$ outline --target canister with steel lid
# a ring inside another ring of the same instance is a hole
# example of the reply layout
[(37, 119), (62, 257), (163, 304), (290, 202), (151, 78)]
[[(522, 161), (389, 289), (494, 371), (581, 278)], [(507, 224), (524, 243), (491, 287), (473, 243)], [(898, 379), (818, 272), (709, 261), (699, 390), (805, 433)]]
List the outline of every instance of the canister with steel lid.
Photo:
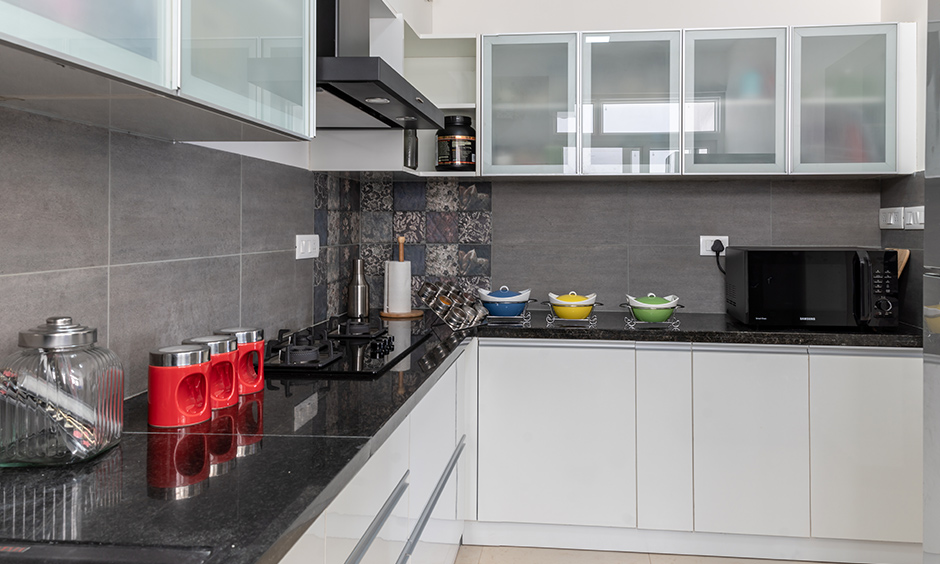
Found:
[(238, 384), (238, 394), (243, 395), (255, 393), (264, 390), (263, 369), (264, 347), (264, 333), (262, 329), (242, 327), (218, 329), (214, 334), (235, 336), (237, 343), (238, 353), (235, 368)]
[(237, 340), (234, 336), (224, 335), (211, 335), (207, 336), (197, 337), (184, 340), (182, 344), (189, 344), (206, 345), (210, 350), (210, 357), (208, 375), (208, 385), (210, 408), (214, 410), (232, 406), (237, 404), (238, 396), (238, 389), (235, 371), (235, 366), (237, 362)]
[(148, 375), (148, 421), (150, 425), (158, 427), (178, 427), (192, 425), (208, 421), (211, 415), (207, 375), (209, 370), (210, 350), (207, 345), (188, 344), (164, 347), (151, 352)]
[(19, 351), (0, 361), (0, 466), (29, 464), (36, 465), (65, 464), (90, 458), (117, 444), (121, 436), (123, 425), (123, 368), (120, 360), (111, 350), (96, 345), (97, 329), (75, 324), (69, 316), (49, 317), (45, 324), (19, 334)]

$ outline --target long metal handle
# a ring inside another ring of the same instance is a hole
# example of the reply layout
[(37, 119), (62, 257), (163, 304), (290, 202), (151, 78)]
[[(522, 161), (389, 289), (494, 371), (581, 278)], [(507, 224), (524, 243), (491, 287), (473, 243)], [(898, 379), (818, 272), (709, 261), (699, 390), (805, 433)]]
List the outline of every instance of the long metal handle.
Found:
[(406, 471), (391, 495), (380, 510), (355, 547), (346, 560), (344, 564), (359, 564), (389, 517), (409, 485), (407, 481), (410, 471)]
[(466, 435), (463, 435), (460, 440), (446, 467), (443, 475), (436, 486), (428, 503), (424, 509), (414, 529), (396, 563), (397, 564), (406, 564), (414, 550), (417, 544), (446, 485), (449, 478), (452, 474), (454, 469), (461, 454), (465, 447)]

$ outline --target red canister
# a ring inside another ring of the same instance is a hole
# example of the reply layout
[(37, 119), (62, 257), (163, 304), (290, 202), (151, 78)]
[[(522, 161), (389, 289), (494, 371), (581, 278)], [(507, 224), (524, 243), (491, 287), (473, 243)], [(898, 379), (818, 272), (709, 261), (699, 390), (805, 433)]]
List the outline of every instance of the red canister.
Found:
[(208, 393), (208, 377), (210, 350), (206, 345), (179, 345), (161, 348), (150, 353), (150, 363), (148, 377), (148, 421), (150, 425), (160, 427), (181, 427), (204, 422), (210, 419), (211, 411)]
[(209, 421), (200, 424), (172, 429), (152, 429), (147, 438), (147, 473), (148, 497), (165, 500), (176, 500), (190, 498), (202, 493), (208, 485), (207, 479), (210, 474), (210, 460), (206, 434), (209, 429)]
[(236, 381), (235, 368), (237, 361), (237, 341), (235, 337), (224, 335), (208, 335), (210, 336), (197, 337), (184, 340), (182, 344), (206, 345), (210, 350), (208, 377), (210, 408), (214, 410), (236, 405), (238, 401), (238, 386)]
[(236, 363), (236, 374), (238, 382), (238, 395), (252, 394), (263, 390), (264, 386), (263, 373), (264, 343), (264, 334), (262, 329), (238, 327), (215, 330), (216, 335), (226, 335), (236, 337), (238, 352)]

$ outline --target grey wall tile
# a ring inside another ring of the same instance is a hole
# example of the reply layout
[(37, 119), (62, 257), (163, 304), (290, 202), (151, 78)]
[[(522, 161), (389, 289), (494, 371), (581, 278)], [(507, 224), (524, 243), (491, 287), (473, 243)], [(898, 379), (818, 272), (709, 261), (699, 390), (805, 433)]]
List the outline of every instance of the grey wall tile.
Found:
[(0, 358), (17, 351), (18, 333), (44, 324), (46, 319), (53, 316), (71, 316), (74, 322), (98, 329), (98, 345), (109, 346), (108, 317), (108, 269), (104, 267), (4, 276), (0, 276), (0, 310), (3, 314), (0, 318)]
[(881, 199), (879, 182), (875, 180), (840, 180), (807, 179), (797, 181), (773, 182), (773, 231), (772, 244), (779, 245), (880, 246), (881, 234), (878, 226), (877, 213)]
[(114, 133), (112, 137), (111, 180), (111, 260), (113, 264), (233, 254), (239, 252), (240, 222), (240, 156), (184, 144), (175, 144)]
[(111, 268), (109, 314), (111, 347), (125, 363), (125, 394), (129, 396), (144, 391), (147, 386), (148, 353), (156, 348), (179, 344), (183, 339), (210, 334), (217, 328), (241, 324), (239, 317), (239, 256), (229, 257), (175, 261), (117, 266)]
[(293, 251), (242, 255), (241, 310), (241, 323), (247, 326), (264, 328), (266, 335), (276, 336), (278, 328), (301, 329), (312, 324), (314, 320), (314, 266), (312, 260), (295, 260)]
[(315, 234), (315, 193), (313, 173), (299, 168), (243, 157), (242, 162), (242, 248), (242, 252), (272, 251), (294, 249), (296, 234)]
[(680, 298), (679, 303), (684, 306), (683, 312), (693, 312), (720, 313), (725, 311), (724, 292), (724, 275), (718, 270), (714, 257), (699, 257), (697, 246), (630, 246), (630, 275), (627, 292), (636, 297), (653, 293), (661, 296), (673, 294)]
[[(548, 300), (548, 291), (558, 294), (573, 291), (583, 294), (596, 292), (597, 300), (604, 303), (603, 310), (616, 310), (627, 289), (628, 275), (628, 247), (624, 245), (596, 245), (586, 246), (574, 245), (512, 244), (508, 245), (494, 245), (492, 249), (491, 281), (494, 288), (506, 285), (513, 289), (522, 290), (528, 288), (532, 290), (531, 297), (541, 302)], [(534, 309), (546, 309), (541, 303), (534, 303), (530, 307)]]
[(492, 182), (492, 240), (495, 245), (510, 245), (540, 243), (549, 244), (562, 239), (563, 244), (606, 245), (623, 243), (628, 224), (628, 196), (625, 184), (617, 183), (579, 180), (575, 182), (508, 181)]
[(393, 239), (392, 235), (393, 229), (392, 224), (393, 212), (367, 212), (363, 211), (360, 217), (360, 242), (390, 243)]
[(886, 178), (881, 180), (881, 207), (892, 207), (924, 205), (925, 191), (925, 179), (924, 172), (922, 171), (913, 174), (897, 178)]
[(106, 130), (55, 120), (0, 108), (0, 241), (0, 274), (104, 265), (108, 263), (108, 134)]
[(697, 245), (700, 235), (728, 235), (732, 244), (762, 245), (771, 243), (771, 186), (769, 180), (725, 180), (719, 181), (681, 180), (677, 182), (638, 182), (629, 184), (629, 226), (627, 239), (631, 245)]
[(881, 230), (881, 246), (888, 248), (916, 249), (923, 250), (925, 241), (924, 230)]
[(361, 210), (371, 212), (393, 211), (393, 203), (392, 174), (388, 172), (362, 172), (360, 179), (360, 188)]
[(456, 178), (436, 178), (428, 180), (427, 185), (426, 197), (427, 201), (427, 210), (439, 212), (453, 212), (458, 210), (458, 184)]

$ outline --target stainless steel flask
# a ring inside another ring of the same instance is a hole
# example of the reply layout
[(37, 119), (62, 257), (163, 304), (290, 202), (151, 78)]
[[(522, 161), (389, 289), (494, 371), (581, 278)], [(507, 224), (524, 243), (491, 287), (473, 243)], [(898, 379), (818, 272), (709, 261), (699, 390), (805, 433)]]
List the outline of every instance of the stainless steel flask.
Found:
[(362, 320), (368, 318), (369, 314), (369, 288), (364, 273), (364, 267), (362, 259), (354, 259), (352, 276), (348, 288), (348, 298), (347, 309), (348, 317), (353, 320)]

